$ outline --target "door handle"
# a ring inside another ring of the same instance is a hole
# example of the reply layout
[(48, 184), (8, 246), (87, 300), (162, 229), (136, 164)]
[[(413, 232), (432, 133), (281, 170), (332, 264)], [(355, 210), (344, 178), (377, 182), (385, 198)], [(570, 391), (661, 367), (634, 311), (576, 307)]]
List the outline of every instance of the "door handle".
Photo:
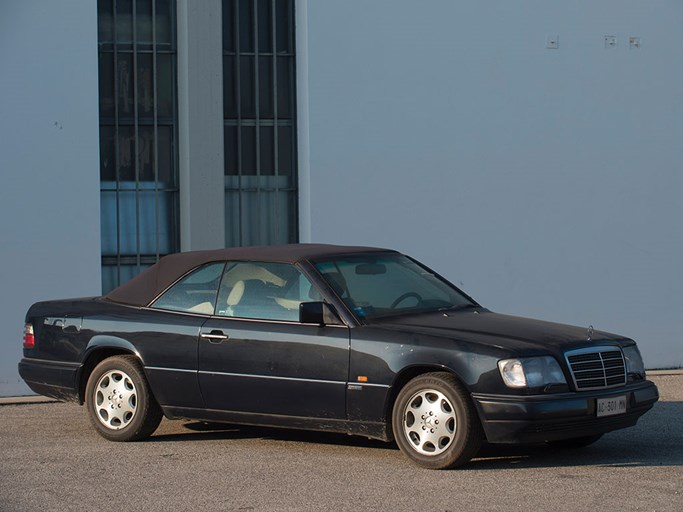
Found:
[(201, 332), (200, 335), (201, 338), (208, 339), (210, 343), (218, 344), (225, 340), (229, 339), (229, 336), (223, 333), (223, 331), (217, 330), (213, 330), (208, 333)]

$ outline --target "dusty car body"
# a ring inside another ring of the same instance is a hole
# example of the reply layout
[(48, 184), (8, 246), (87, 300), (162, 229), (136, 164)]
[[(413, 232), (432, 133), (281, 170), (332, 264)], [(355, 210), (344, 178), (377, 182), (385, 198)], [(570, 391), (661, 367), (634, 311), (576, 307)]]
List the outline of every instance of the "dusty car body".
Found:
[(163, 258), (156, 265), (106, 296), (35, 303), (26, 314), (20, 376), (39, 394), (85, 404), (94, 427), (103, 437), (115, 441), (141, 440), (153, 433), (163, 416), (245, 424), (333, 431), (395, 441), (412, 461), (427, 468), (446, 468), (463, 464), (476, 454), (482, 442), (513, 443), (543, 442), (577, 446), (590, 444), (606, 432), (631, 426), (659, 399), (655, 385), (646, 379), (642, 361), (634, 340), (605, 332), (493, 313), (424, 265), (397, 252), (386, 249), (307, 244), (179, 253)]

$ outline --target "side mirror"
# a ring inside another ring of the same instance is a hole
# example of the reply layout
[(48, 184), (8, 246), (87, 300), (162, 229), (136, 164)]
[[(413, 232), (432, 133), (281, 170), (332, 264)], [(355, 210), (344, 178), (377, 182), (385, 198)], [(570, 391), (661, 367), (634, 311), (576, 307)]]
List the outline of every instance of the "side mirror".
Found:
[(315, 324), (322, 326), (329, 324), (338, 325), (340, 322), (332, 306), (323, 302), (302, 302), (299, 307), (299, 319), (300, 323)]

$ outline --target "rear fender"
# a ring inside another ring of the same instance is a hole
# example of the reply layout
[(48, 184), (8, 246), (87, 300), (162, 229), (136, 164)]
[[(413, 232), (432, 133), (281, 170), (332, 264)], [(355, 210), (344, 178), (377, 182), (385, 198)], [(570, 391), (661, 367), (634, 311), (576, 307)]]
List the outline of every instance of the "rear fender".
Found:
[(144, 361), (141, 355), (135, 346), (125, 339), (118, 337), (106, 335), (96, 335), (91, 338), (86, 347), (84, 354), (84, 360), (86, 361), (92, 353), (103, 348), (110, 349), (117, 349), (135, 355), (142, 363), (144, 366)]
[(107, 335), (96, 335), (88, 343), (84, 352), (83, 362), (76, 376), (76, 381), (79, 401), (81, 405), (84, 403), (85, 389), (88, 379), (93, 369), (103, 360), (109, 357), (128, 354), (136, 356), (140, 362), (144, 365), (144, 361), (138, 350), (128, 341), (119, 337)]

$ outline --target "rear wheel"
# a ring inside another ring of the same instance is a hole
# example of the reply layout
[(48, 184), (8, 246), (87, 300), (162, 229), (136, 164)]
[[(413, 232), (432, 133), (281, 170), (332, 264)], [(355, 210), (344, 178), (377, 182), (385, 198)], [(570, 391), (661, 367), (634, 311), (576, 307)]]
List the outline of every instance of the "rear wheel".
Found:
[(394, 436), (401, 451), (413, 462), (423, 467), (431, 469), (443, 469), (459, 466), (469, 461), (479, 450), (483, 437), (483, 433), (476, 411), (466, 392), (453, 376), (445, 372), (437, 372), (421, 375), (408, 382), (398, 395), (393, 409), (392, 422)]
[(139, 361), (133, 356), (112, 356), (97, 365), (89, 377), (86, 388), (86, 405), (91, 422), (100, 435), (111, 441), (134, 441), (148, 437), (156, 430), (163, 416), (161, 409), (152, 395)]

